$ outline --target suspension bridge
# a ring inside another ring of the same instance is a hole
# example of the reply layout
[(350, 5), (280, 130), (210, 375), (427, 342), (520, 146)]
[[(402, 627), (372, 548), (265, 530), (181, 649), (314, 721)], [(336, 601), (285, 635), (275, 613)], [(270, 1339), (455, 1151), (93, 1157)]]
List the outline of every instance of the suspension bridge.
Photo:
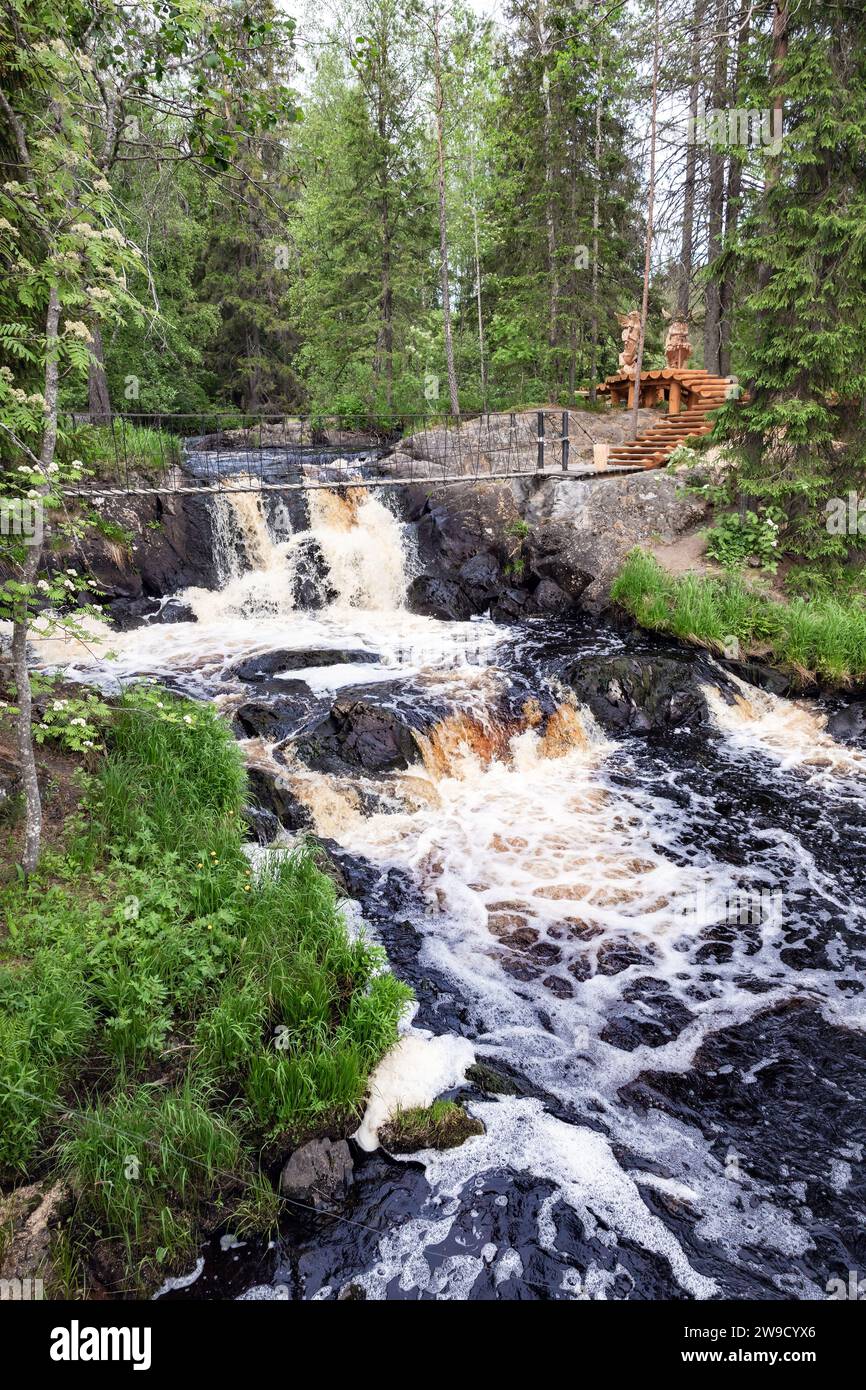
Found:
[[(642, 372), (639, 383), (627, 370), (610, 377), (597, 388), (600, 399), (609, 401), (610, 409), (599, 414), (572, 409), (489, 412), (458, 418), (439, 415), (402, 420), (401, 425), (348, 422), (335, 417), (292, 417), (261, 414), (238, 423), (237, 418), (116, 414), (101, 423), (107, 448), (95, 473), (65, 491), (80, 496), (189, 495), (322, 489), (436, 486), (521, 478), (583, 479), (663, 467), (678, 444), (712, 430), (711, 413), (732, 395), (733, 381), (699, 370), (667, 368)], [(661, 408), (658, 420), (629, 441), (629, 414), (637, 389), (639, 406)]]

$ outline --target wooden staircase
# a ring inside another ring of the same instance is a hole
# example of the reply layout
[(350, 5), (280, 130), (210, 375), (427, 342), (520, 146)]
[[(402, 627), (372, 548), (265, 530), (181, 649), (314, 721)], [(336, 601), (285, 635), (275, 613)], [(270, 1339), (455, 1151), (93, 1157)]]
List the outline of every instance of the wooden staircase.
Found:
[[(685, 409), (663, 417), (659, 423), (639, 434), (634, 441), (611, 448), (608, 461), (610, 465), (655, 468), (664, 466), (675, 448), (688, 437), (706, 435), (714, 426), (708, 415), (723, 404), (728, 397), (730, 385), (729, 379), (712, 375), (702, 370), (682, 370), (675, 373), (687, 402)], [(663, 375), (659, 372), (642, 374), (642, 388), (646, 379)], [(665, 376), (675, 375), (669, 372)]]

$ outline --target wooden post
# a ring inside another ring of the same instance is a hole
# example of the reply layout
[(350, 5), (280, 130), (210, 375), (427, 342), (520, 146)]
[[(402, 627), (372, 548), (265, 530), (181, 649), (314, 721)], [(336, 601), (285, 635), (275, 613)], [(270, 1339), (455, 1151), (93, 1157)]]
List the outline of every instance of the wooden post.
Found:
[(674, 415), (680, 413), (681, 405), (682, 386), (680, 381), (674, 379), (671, 383), (669, 395), (669, 415)]
[(562, 413), (562, 462), (561, 466), (563, 471), (567, 471), (569, 466), (570, 441), (569, 438), (569, 414), (567, 410)]
[(537, 467), (538, 471), (543, 472), (544, 468), (544, 456), (545, 432), (544, 411), (537, 411)]
[(635, 404), (635, 381), (633, 380), (629, 383), (627, 402), (627, 409), (632, 409)]

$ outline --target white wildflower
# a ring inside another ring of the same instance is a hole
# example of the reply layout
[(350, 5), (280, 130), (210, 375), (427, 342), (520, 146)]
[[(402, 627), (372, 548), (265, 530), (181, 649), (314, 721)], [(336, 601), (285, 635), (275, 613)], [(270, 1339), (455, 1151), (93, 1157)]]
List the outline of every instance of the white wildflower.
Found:
[(88, 325), (81, 321), (76, 321), (66, 320), (64, 323), (64, 333), (70, 336), (75, 337), (88, 343), (92, 342), (92, 335)]

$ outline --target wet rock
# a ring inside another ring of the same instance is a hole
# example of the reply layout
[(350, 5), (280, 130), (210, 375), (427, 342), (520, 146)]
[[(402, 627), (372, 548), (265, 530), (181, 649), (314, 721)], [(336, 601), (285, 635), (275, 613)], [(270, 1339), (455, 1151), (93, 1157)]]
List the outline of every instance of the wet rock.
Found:
[(261, 653), (238, 663), (229, 670), (227, 674), (245, 682), (254, 683), (274, 676), (279, 672), (331, 666), (341, 664), (375, 663), (378, 659), (377, 654), (364, 649), (278, 649), (271, 652)]
[(522, 1088), (508, 1076), (483, 1062), (475, 1062), (466, 1071), (466, 1080), (470, 1082), (485, 1094), (506, 1095), (518, 1095), (522, 1093)]
[(543, 985), (558, 998), (565, 999), (573, 997), (574, 993), (574, 988), (569, 982), (560, 976), (550, 975), (542, 981)]
[(623, 1004), (637, 1006), (608, 1021), (601, 1033), (602, 1040), (626, 1051), (634, 1051), (638, 1046), (658, 1047), (676, 1038), (696, 1015), (679, 1001), (664, 982), (649, 976), (643, 976), (632, 982), (622, 993)]
[(247, 773), (250, 792), (256, 808), (274, 818), (278, 824), (289, 830), (296, 832), (311, 827), (313, 823), (312, 816), (281, 778), (278, 772), (252, 766)]
[(271, 812), (255, 806), (245, 806), (243, 812), (244, 817), (254, 839), (261, 845), (271, 844), (279, 832), (280, 825), (276, 816)]
[(501, 567), (495, 555), (488, 551), (473, 556), (462, 565), (459, 570), (459, 577), (463, 584), (486, 595), (496, 590), (501, 578)]
[(350, 692), (334, 702), (328, 716), (317, 724), (296, 743), (296, 754), (310, 767), (316, 770), (340, 774), (360, 768), (370, 773), (403, 770), (420, 759), (419, 749), (415, 740), (411, 713)]
[(163, 597), (192, 586), (214, 588), (218, 585), (210, 499), (190, 493), (164, 496), (136, 496), (108, 498), (100, 514), (131, 537), (131, 546), (121, 545), (93, 531), (80, 544), (89, 571), (111, 598)]
[(298, 544), (294, 557), (294, 576), (293, 601), (296, 608), (316, 609), (326, 605), (336, 598), (337, 593), (330, 581), (328, 566), (318, 540), (311, 535), (303, 535)]
[(119, 597), (107, 603), (105, 611), (115, 627), (120, 631), (129, 631), (152, 619), (159, 613), (161, 600), (155, 597), (141, 597), (137, 598)]
[(555, 616), (562, 616), (572, 611), (574, 606), (573, 599), (552, 579), (544, 578), (537, 586), (530, 595), (529, 606), (532, 611), (540, 615)]
[(283, 1168), (280, 1178), (280, 1191), (286, 1197), (319, 1208), (328, 1208), (340, 1205), (347, 1197), (353, 1182), (353, 1160), (349, 1146), (345, 1140), (334, 1141), (324, 1138), (309, 1141), (291, 1155)]
[(196, 615), (190, 606), (175, 599), (168, 599), (158, 610), (154, 615), (152, 621), (159, 624), (168, 624), (192, 622), (198, 621)]
[(838, 741), (860, 745), (866, 742), (866, 706), (860, 703), (852, 703), (843, 706), (829, 715), (826, 727), (828, 733)]
[(415, 577), (410, 584), (407, 595), (407, 605), (412, 612), (442, 620), (457, 621), (466, 621), (472, 615), (473, 605), (464, 588), (454, 580), (442, 579), (432, 575), (421, 575)]
[(719, 659), (722, 666), (750, 684), (768, 691), (777, 696), (786, 697), (797, 693), (797, 683), (792, 674), (780, 671), (773, 667), (756, 661), (736, 661), (728, 659)]
[(495, 604), (491, 607), (491, 614), (494, 619), (501, 621), (508, 621), (524, 617), (532, 610), (528, 605), (529, 595), (525, 589), (512, 586), (503, 591)]
[(610, 976), (623, 972), (631, 966), (644, 961), (644, 956), (638, 948), (628, 941), (612, 941), (603, 943), (599, 948), (597, 958), (597, 973)]
[(309, 712), (313, 694), (304, 681), (279, 681), (279, 694), (272, 700), (253, 700), (245, 702), (235, 711), (232, 728), (238, 737), (261, 737), (269, 741), (280, 740), (293, 734)]
[(575, 663), (564, 671), (564, 678), (605, 728), (632, 733), (647, 733), (673, 727), (697, 727), (709, 724), (708, 704), (701, 688), (701, 677), (717, 680), (694, 659), (640, 654), (593, 658)]

